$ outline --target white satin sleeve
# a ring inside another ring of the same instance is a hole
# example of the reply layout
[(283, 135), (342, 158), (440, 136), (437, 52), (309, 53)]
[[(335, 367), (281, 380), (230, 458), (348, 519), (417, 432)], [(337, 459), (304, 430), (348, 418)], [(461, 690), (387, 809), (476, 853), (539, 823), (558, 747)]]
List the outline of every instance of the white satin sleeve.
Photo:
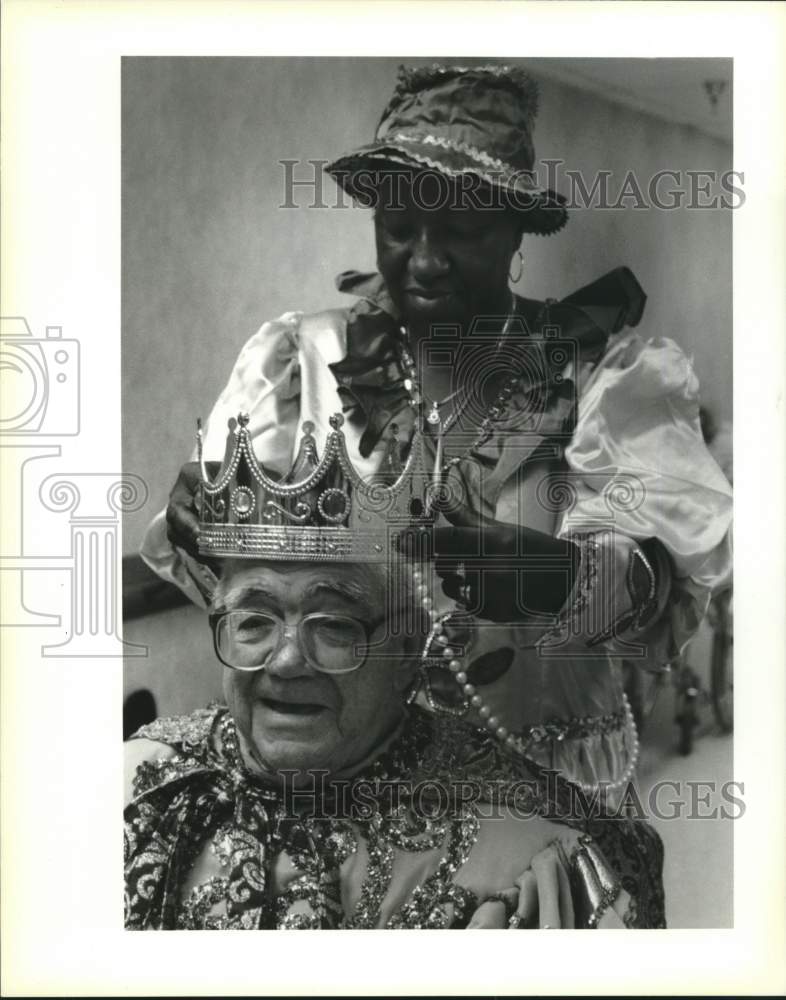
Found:
[(666, 663), (680, 653), (705, 614), (712, 592), (730, 582), (732, 565), (731, 552), (732, 493), (730, 485), (704, 443), (699, 422), (699, 384), (690, 362), (675, 341), (665, 338), (644, 340), (629, 333), (608, 351), (580, 393), (577, 427), (566, 451), (572, 504), (562, 515), (558, 533), (562, 537), (594, 537), (595, 570), (582, 598), (586, 622), (595, 621), (595, 632), (612, 607), (614, 615), (630, 610), (628, 567), (639, 550), (636, 543), (655, 538), (669, 557), (661, 577), (671, 577), (667, 593), (661, 594), (655, 622), (649, 615), (646, 628), (646, 659)]
[[(340, 360), (346, 352), (345, 327), (336, 311), (303, 318), (303, 313), (290, 312), (264, 324), (241, 349), (226, 385), (214, 405), (204, 428), (204, 459), (220, 461), (224, 458), (229, 419), (243, 412), (249, 415), (249, 428), (257, 455), (263, 455), (266, 467), (283, 475), (291, 466), (303, 420), (313, 420), (318, 448), (322, 449), (329, 415), (341, 411), (341, 404), (329, 364)], [(194, 603), (205, 607), (216, 581), (209, 570), (170, 544), (167, 537), (165, 511), (160, 511), (152, 521), (145, 534), (140, 552), (143, 559), (160, 577), (179, 586)]]

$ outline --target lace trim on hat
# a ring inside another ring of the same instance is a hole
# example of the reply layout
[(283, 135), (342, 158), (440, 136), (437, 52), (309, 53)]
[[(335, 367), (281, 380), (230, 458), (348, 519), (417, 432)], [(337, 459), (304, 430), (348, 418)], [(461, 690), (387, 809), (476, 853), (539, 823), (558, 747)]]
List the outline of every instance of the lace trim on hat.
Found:
[(464, 153), (487, 166), (509, 173), (515, 172), (511, 165), (500, 159), (493, 157), (487, 153), (467, 143), (432, 134), (414, 135), (408, 135), (404, 133), (396, 133), (391, 137), (394, 141), (407, 142), (419, 142), (429, 145), (434, 145), (457, 152)]

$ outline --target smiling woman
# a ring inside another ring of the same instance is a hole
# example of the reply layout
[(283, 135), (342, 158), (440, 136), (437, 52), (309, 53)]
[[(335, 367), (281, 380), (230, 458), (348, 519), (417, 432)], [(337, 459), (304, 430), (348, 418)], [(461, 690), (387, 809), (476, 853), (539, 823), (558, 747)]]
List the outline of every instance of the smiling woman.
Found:
[(400, 201), (379, 201), (374, 214), (378, 267), (399, 314), (408, 317), (410, 334), (417, 338), (428, 336), (431, 322), (457, 323), (467, 327), (473, 317), (487, 315), (506, 316), (511, 304), (508, 276), (511, 260), (521, 241), (524, 229), (524, 217), (513, 209), (496, 189), (490, 187), (478, 206), (458, 182), (449, 180), (433, 170), (400, 172), (397, 185)]
[[(129, 746), (126, 821), (126, 925), (134, 929), (374, 928), (659, 926), (663, 921), (660, 844), (648, 828), (620, 820), (594, 823), (594, 837), (579, 834), (564, 789), (558, 791), (534, 765), (501, 751), (487, 735), (454, 718), (448, 724), (409, 706), (407, 693), (417, 672), (419, 646), (402, 635), (380, 580), (387, 576), (364, 565), (336, 562), (326, 567), (254, 560), (228, 562), (217, 591), (216, 644), (223, 662), (226, 706), (144, 726)], [(371, 657), (359, 654), (354, 635), (329, 624), (327, 639), (306, 627), (315, 621), (353, 623), (369, 643), (375, 631), (383, 631)], [(358, 579), (370, 581), (368, 611), (363, 611), (346, 595)], [(235, 633), (219, 631), (231, 616), (241, 616)]]

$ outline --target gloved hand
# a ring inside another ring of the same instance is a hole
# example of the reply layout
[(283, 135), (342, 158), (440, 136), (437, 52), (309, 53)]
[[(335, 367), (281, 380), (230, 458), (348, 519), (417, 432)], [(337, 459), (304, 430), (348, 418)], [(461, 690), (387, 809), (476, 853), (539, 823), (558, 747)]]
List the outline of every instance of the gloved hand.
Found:
[(500, 622), (522, 621), (539, 613), (556, 613), (563, 607), (571, 591), (578, 568), (578, 549), (574, 545), (531, 530), (497, 522), (473, 528), (452, 526), (436, 529), (434, 533), (435, 568), (442, 581), (444, 594), (463, 604), (470, 612), (488, 620)]
[(556, 613), (562, 608), (571, 592), (578, 571), (579, 549), (574, 544), (528, 528), (488, 519), (476, 518), (469, 510), (445, 514), (454, 523), (433, 528), (428, 539), (429, 553), (434, 559), (435, 570), (441, 579), (444, 593), (464, 606), (468, 612), (490, 621), (501, 622), (525, 622), (534, 615)]
[[(191, 556), (204, 564), (214, 566), (216, 562), (200, 555), (198, 548), (199, 528), (199, 517), (195, 502), (197, 491), (202, 478), (200, 462), (189, 462), (182, 466), (176, 482), (171, 491), (166, 512), (167, 536), (172, 545), (182, 549)], [(205, 466), (211, 479), (216, 478), (222, 463), (215, 461), (206, 461)]]

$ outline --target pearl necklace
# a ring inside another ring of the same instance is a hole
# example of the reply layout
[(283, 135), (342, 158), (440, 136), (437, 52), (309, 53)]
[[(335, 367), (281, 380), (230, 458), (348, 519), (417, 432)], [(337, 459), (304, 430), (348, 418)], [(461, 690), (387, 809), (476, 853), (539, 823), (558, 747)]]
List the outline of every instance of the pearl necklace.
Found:
[(429, 638), (426, 643), (422, 659), (427, 658), (432, 641), (443, 647), (441, 655), (469, 703), (477, 712), (486, 728), (490, 730), (496, 738), (511, 748), (523, 752), (524, 744), (521, 739), (511, 734), (508, 730), (483, 702), (475, 687), (468, 680), (468, 676), (464, 670), (458, 652), (449, 646), (449, 641), (445, 633), (444, 624), (453, 612), (440, 616), (435, 613), (432, 599), (428, 592), (429, 588), (422, 569), (416, 566), (411, 569), (413, 592), (418, 596), (429, 625)]
[[(454, 612), (436, 615), (423, 567), (414, 566), (411, 571), (413, 592), (419, 599), (429, 625), (429, 635), (421, 658), (424, 662), (428, 657), (432, 642), (443, 647), (441, 655), (469, 704), (477, 713), (486, 729), (507, 748), (526, 756), (529, 742), (511, 732), (483, 701), (475, 686), (470, 683), (457, 650), (452, 648), (445, 633), (445, 622)], [(621, 777), (602, 786), (606, 793), (620, 790), (630, 782), (637, 766), (640, 753), (640, 743), (631, 707), (627, 697), (623, 692), (623, 700), (626, 720), (625, 727), (633, 746), (628, 763)], [(571, 778), (583, 793), (591, 794), (599, 785)], [(413, 700), (417, 693), (416, 689), (409, 700)]]
[[(517, 373), (507, 381), (499, 393), (496, 402), (490, 407), (487, 415), (479, 426), (477, 437), (462, 455), (443, 462), (443, 443), (445, 435), (468, 406), (469, 398), (459, 399), (452, 413), (443, 422), (439, 409), (457, 396), (460, 390), (456, 389), (441, 401), (433, 400), (425, 422), (434, 429), (436, 442), (434, 466), (432, 477), (434, 498), (440, 495), (443, 475), (487, 441), (493, 430), (493, 425), (503, 412), (521, 378)], [(406, 374), (404, 386), (409, 395), (409, 404), (415, 412), (422, 411), (425, 398), (419, 386), (416, 367), (408, 347), (409, 335), (406, 327), (400, 327), (402, 337), (401, 348), (401, 362)], [(498, 353), (507, 337), (515, 314), (515, 295), (511, 294), (511, 306), (493, 353)], [(429, 500), (426, 511), (428, 515), (433, 501)]]
[[(450, 646), (443, 625), (453, 612), (436, 616), (423, 569), (415, 566), (412, 570), (413, 592), (418, 596), (429, 624), (429, 636), (423, 652), (423, 659), (427, 659), (433, 641), (443, 647), (442, 655), (469, 705), (475, 710), (485, 726), (496, 738), (510, 749), (523, 752), (524, 742), (511, 733), (483, 702), (474, 685), (470, 683), (457, 652)], [(455, 423), (467, 404), (457, 405), (443, 424), (439, 408), (459, 394), (457, 389), (442, 401), (433, 401), (426, 421), (436, 431), (436, 448), (433, 478), (436, 496), (444, 473), (488, 440), (496, 421), (511, 397), (521, 377), (516, 375), (505, 384), (496, 402), (480, 425), (476, 439), (463, 455), (452, 459), (443, 464), (443, 439), (445, 434)], [(402, 339), (401, 358), (407, 375), (404, 384), (410, 396), (409, 404), (415, 411), (422, 410), (423, 396), (419, 389), (415, 364), (407, 347), (408, 335), (406, 328), (401, 327)], [(515, 310), (515, 296), (511, 295), (511, 307), (495, 349), (499, 351), (509, 332)]]
[[(522, 754), (526, 754), (527, 742), (510, 731), (483, 701), (475, 686), (471, 684), (456, 651), (450, 645), (443, 625), (453, 612), (439, 616), (435, 615), (432, 599), (428, 592), (423, 569), (416, 566), (412, 570), (413, 592), (418, 596), (429, 624), (429, 635), (421, 659), (426, 660), (433, 642), (443, 646), (442, 656), (468, 702), (493, 736), (508, 748)], [(457, 389), (442, 401), (433, 401), (426, 421), (436, 430), (436, 447), (433, 479), (436, 496), (444, 474), (453, 466), (458, 464), (473, 451), (484, 444), (492, 434), (494, 425), (504, 411), (521, 379), (521, 375), (515, 374), (505, 384), (479, 427), (476, 439), (462, 455), (451, 459), (443, 464), (443, 437), (454, 424), (467, 404), (457, 406), (444, 423), (438, 410), (458, 394)], [(637, 766), (640, 750), (640, 745), (633, 715), (627, 696), (623, 693), (627, 732), (634, 745), (626, 769), (618, 780), (603, 785), (607, 792), (617, 791), (629, 783)], [(408, 335), (406, 328), (402, 327), (401, 359), (407, 374), (404, 384), (410, 396), (409, 403), (414, 410), (422, 410), (424, 398), (419, 389), (414, 361), (407, 347)], [(513, 296), (511, 310), (507, 317), (495, 349), (498, 353), (509, 331), (514, 313), (515, 301)], [(574, 783), (585, 793), (591, 794), (598, 785), (574, 779)], [(413, 701), (417, 690), (412, 695)]]

